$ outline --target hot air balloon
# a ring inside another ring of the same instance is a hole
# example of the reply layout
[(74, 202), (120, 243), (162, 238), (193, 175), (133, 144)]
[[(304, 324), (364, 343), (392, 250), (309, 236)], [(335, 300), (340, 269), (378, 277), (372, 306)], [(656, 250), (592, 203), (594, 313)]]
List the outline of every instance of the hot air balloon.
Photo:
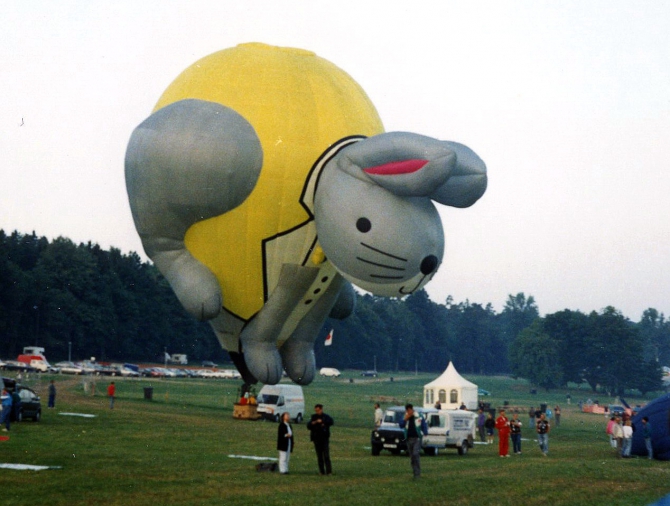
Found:
[(247, 383), (277, 384), (284, 370), (298, 384), (309, 384), (315, 376), (314, 341), (326, 317), (344, 318), (352, 312), (355, 298), (351, 283), (377, 295), (401, 297), (421, 289), (434, 275), (443, 259), (444, 235), (435, 203), (468, 208), (483, 195), (487, 185), (486, 166), (474, 152), (463, 145), (405, 132), (385, 132), (378, 114), (365, 92), (347, 73), (309, 51), (251, 43), (213, 53), (190, 66), (164, 91), (151, 115), (133, 131), (126, 153), (125, 176), (132, 214), (145, 251), (170, 284), (183, 306), (197, 319), (209, 321), (220, 343), (228, 352)]

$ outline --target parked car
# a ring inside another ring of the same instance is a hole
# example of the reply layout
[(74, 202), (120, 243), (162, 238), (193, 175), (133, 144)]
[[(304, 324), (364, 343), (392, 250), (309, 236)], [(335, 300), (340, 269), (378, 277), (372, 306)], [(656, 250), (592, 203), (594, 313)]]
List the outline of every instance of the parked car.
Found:
[(124, 377), (139, 377), (140, 373), (137, 371), (121, 366), (123, 367), (117, 367), (116, 370), (116, 375), (118, 375)]
[(202, 363), (202, 367), (206, 367), (213, 368), (219, 367), (214, 363), (210, 361), (203, 361)]
[(361, 376), (368, 377), (377, 377), (378, 375), (377, 371), (375, 370), (369, 370), (361, 372)]
[(82, 369), (83, 374), (95, 374), (96, 372), (96, 367), (94, 364), (84, 361), (86, 362), (81, 362), (74, 364), (77, 366)]
[[(407, 443), (405, 439), (404, 430), (400, 428), (400, 422), (404, 419), (405, 410), (404, 406), (394, 406), (386, 409), (382, 423), (380, 427), (372, 431), (371, 436), (371, 452), (373, 456), (379, 456), (382, 450), (387, 450), (395, 455), (399, 454), (403, 451), (407, 452)], [(430, 414), (439, 412), (433, 408), (423, 408), (415, 407), (413, 410), (425, 418)]]
[(626, 411), (623, 405), (609, 405), (608, 408), (610, 416), (617, 416), (621, 417)]
[(37, 370), (29, 365), (25, 363), (13, 360), (8, 360), (5, 362), (4, 369), (6, 370), (22, 372), (36, 372)]
[(324, 367), (320, 369), (320, 374), (321, 376), (330, 377), (339, 377), (341, 374), (339, 370), (335, 368), (325, 367)]
[(83, 369), (72, 362), (68, 361), (63, 361), (55, 364), (55, 366), (59, 368), (61, 374), (73, 374), (78, 375), (83, 373)]
[(39, 422), (41, 418), (41, 401), (36, 392), (29, 388), (21, 385), (16, 386), (21, 401), (17, 416), (14, 414), (14, 420), (19, 422), (27, 418), (31, 418), (34, 422)]
[(490, 392), (482, 388), (478, 388), (478, 395), (481, 396), (489, 396), (490, 394)]
[(40, 397), (31, 389), (25, 386), (16, 383), (14, 379), (1, 376), (0, 381), (1, 386), (12, 392), (17, 391), (21, 400), (21, 404), (17, 415), (13, 410), (11, 417), (11, 421), (20, 421), (25, 418), (31, 418), (35, 421), (39, 421), (41, 417), (41, 406)]

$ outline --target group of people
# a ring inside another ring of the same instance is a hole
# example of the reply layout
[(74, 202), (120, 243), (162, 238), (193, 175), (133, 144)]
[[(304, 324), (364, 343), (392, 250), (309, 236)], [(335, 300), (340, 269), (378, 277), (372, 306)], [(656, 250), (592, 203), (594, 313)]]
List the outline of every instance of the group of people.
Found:
[[(611, 446), (616, 449), (617, 457), (624, 458), (630, 458), (631, 454), (633, 434), (636, 429), (632, 423), (631, 417), (626, 414), (621, 416), (615, 415), (611, 417), (607, 424), (606, 431), (609, 437)], [(652, 431), (652, 427), (647, 416), (642, 418), (642, 426), (641, 428), (644, 440), (648, 458), (653, 460)]]
[[(522, 424), (517, 412), (513, 413), (511, 420), (506, 415), (506, 409), (501, 409), (498, 417), (494, 419), (492, 412), (485, 413), (484, 409), (480, 408), (478, 412), (477, 423), (478, 432), (481, 442), (493, 443), (496, 429), (498, 431), (499, 449), (499, 457), (509, 457), (509, 441), (512, 439), (513, 453), (521, 455), (521, 432)], [(545, 411), (537, 410), (531, 407), (529, 413), (529, 425), (536, 434), (541, 453), (547, 457), (549, 449), (548, 435), (551, 429), (550, 422)], [(556, 406), (555, 411), (557, 418), (557, 426), (560, 413), (560, 407)]]
[[(334, 423), (333, 418), (324, 412), (322, 404), (316, 404), (314, 408), (314, 412), (306, 426), (310, 432), (310, 440), (314, 445), (318, 463), (319, 471), (321, 475), (328, 475), (332, 474), (332, 468), (329, 449), (330, 432), (330, 428)], [(282, 474), (289, 474), (289, 469), (290, 455), (294, 448), (294, 438), (293, 427), (291, 426), (289, 412), (284, 412), (281, 417), (277, 435), (277, 449), (279, 453), (279, 472)]]

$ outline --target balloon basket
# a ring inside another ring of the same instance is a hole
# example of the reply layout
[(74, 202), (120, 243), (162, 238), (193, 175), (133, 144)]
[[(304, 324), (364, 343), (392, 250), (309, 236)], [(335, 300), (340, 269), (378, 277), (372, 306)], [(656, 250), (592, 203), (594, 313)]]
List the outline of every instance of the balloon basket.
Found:
[(257, 411), (257, 406), (250, 404), (242, 404), (234, 403), (233, 418), (243, 420), (258, 420), (261, 416)]

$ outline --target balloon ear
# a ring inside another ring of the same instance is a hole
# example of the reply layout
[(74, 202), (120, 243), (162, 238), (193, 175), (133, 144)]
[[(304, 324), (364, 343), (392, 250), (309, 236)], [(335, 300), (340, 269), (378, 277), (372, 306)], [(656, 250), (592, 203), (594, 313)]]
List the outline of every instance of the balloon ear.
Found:
[(403, 132), (392, 132), (378, 135), (360, 141), (346, 148), (338, 159), (338, 167), (352, 176), (374, 183), (399, 196), (429, 196), (435, 188), (445, 183), (454, 167), (456, 156), (443, 142), (421, 135)]
[(486, 166), (482, 160), (468, 147), (458, 143), (438, 140), (417, 134), (402, 132), (390, 132), (364, 139), (347, 147), (337, 157), (337, 168), (359, 179), (376, 184), (396, 195), (406, 197), (428, 197), (442, 204), (460, 208), (472, 206), (484, 193), (487, 186)]
[(430, 197), (437, 202), (454, 207), (463, 208), (473, 205), (484, 193), (487, 187), (487, 177), (486, 166), (476, 153), (466, 146), (453, 142), (445, 142), (456, 156), (456, 164), (448, 179), (431, 193)]

